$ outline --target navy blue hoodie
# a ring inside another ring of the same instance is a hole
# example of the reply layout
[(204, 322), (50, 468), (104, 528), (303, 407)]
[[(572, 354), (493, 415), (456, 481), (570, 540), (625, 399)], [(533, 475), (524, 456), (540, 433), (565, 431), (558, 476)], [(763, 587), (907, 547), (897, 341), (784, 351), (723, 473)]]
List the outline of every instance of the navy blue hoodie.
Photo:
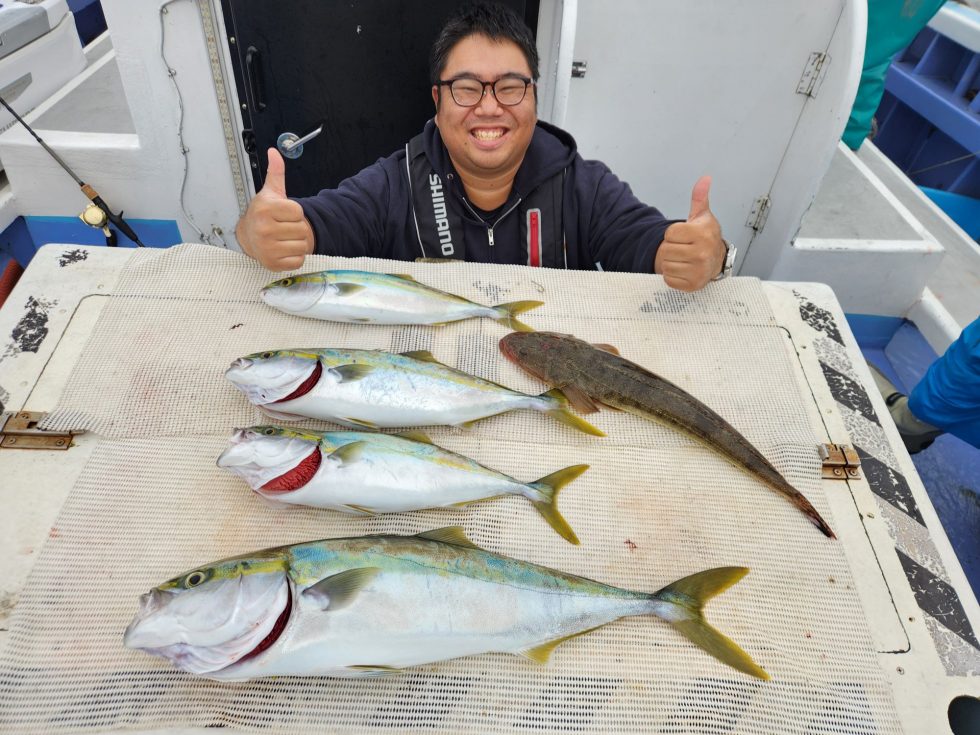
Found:
[[(636, 272), (653, 272), (655, 254), (670, 223), (658, 210), (639, 202), (627, 184), (621, 181), (602, 162), (585, 160), (577, 153), (575, 141), (568, 133), (546, 123), (538, 122), (508, 199), (499, 212), (506, 212), (519, 198), (523, 198), (562, 169), (567, 170), (563, 194), (563, 220), (565, 232), (565, 257), (568, 268)], [(423, 256), (415, 226), (404, 148), (343, 181), (337, 189), (324, 190), (312, 197), (298, 199), (316, 235), (315, 253), (353, 257), (364, 256), (411, 261)], [(464, 249), (466, 261), (517, 264), (527, 264), (527, 248), (521, 237), (520, 218), (516, 213), (494, 223), (493, 246), (488, 236), (488, 223), (476, 216), (464, 202), (465, 192), (434, 122), (430, 120), (423, 130), (423, 148), (436, 173), (440, 175), (445, 187), (445, 200), (464, 222)]]

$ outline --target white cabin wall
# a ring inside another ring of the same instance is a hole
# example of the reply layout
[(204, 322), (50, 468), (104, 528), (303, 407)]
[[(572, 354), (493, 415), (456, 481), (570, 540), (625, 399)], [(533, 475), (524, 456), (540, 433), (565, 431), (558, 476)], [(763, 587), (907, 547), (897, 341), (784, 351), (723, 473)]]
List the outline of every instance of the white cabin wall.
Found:
[[(112, 208), (123, 211), (128, 219), (176, 220), (184, 241), (203, 240), (181, 211), (180, 194), (184, 163), (178, 131), (178, 101), (161, 53), (160, 1), (101, 0), (113, 48), (28, 116), (31, 123), (59, 104), (75, 110), (79, 94), (86, 94), (85, 78), (101, 64), (113, 63), (117, 66), (126, 100), (105, 100), (105, 104), (132, 118), (133, 133), (107, 132), (80, 118), (77, 131), (37, 129), (47, 144), (60, 155), (82, 180), (91, 183)], [(224, 241), (234, 246), (233, 232), (240, 210), (219, 112), (198, 1), (178, 0), (169, 4), (164, 18), (166, 58), (175, 70), (184, 105), (183, 139), (189, 164), (184, 199), (187, 211), (216, 245), (223, 241), (212, 234), (213, 227), (222, 230)], [(72, 216), (81, 212), (88, 202), (75, 183), (20, 126), (8, 130), (0, 139), (0, 150), (11, 184), (17, 212), (35, 216)]]
[[(156, 182), (155, 197), (143, 199), (154, 212), (143, 216), (176, 220), (185, 241), (201, 241), (200, 237), (180, 211), (180, 190), (185, 160), (181, 153), (178, 132), (178, 101), (166, 65), (159, 53), (147, 53), (147, 49), (159, 49), (161, 44), (160, 2), (134, 2), (130, 0), (101, 0), (117, 57), (120, 73), (141, 148), (145, 152), (146, 176)], [(183, 100), (183, 138), (187, 153), (187, 180), (184, 197), (185, 207), (200, 229), (209, 234), (215, 227), (223, 231), (225, 241), (233, 242), (233, 230), (240, 213), (225, 141), (198, 2), (194, 0), (180, 0), (166, 5), (163, 25), (166, 59), (176, 72), (175, 79)]]
[[(639, 198), (660, 208), (668, 218), (686, 218), (692, 185), (702, 173), (712, 174), (711, 204), (728, 238), (741, 248), (736, 267), (742, 275), (767, 276), (795, 233), (829, 165), (853, 101), (862, 64), (867, 10), (859, 0), (786, 1), (748, 0), (737, 7), (707, 0), (679, 3), (663, 0), (576, 1), (542, 0), (539, 18), (539, 45), (542, 55), (541, 117), (561, 125), (577, 139), (583, 157), (600, 159), (631, 186)], [(796, 91), (810, 53), (829, 50), (832, 59), (815, 100)], [(773, 201), (768, 222), (759, 234), (745, 224), (757, 198), (765, 194)], [(584, 78), (570, 79), (568, 56), (589, 64)], [(559, 43), (561, 25), (574, 28), (574, 51)], [(568, 84), (567, 104), (562, 107), (562, 83)]]

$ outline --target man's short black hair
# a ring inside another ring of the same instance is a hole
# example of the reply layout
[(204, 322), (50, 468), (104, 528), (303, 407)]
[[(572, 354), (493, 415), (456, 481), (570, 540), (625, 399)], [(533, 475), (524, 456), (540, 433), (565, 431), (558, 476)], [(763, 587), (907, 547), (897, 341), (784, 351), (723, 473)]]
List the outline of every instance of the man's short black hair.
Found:
[(529, 28), (521, 17), (512, 9), (497, 2), (472, 2), (466, 4), (447, 20), (433, 46), (430, 55), (430, 77), (433, 84), (439, 81), (447, 63), (449, 55), (454, 46), (465, 38), (472, 35), (483, 35), (494, 41), (512, 41), (522, 50), (531, 72), (532, 80), (537, 81), (539, 74), (539, 57), (534, 38)]

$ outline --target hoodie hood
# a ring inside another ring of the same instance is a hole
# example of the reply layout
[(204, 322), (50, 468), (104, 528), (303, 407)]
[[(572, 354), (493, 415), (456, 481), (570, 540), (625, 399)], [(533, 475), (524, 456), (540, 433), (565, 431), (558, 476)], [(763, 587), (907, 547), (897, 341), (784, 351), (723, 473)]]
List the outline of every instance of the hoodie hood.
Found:
[[(577, 145), (570, 134), (548, 123), (538, 120), (530, 144), (517, 174), (509, 200), (519, 197), (525, 197), (543, 182), (562, 170), (570, 166), (576, 157)], [(423, 131), (423, 148), (433, 168), (449, 189), (453, 188), (458, 176), (434, 120), (430, 118)]]

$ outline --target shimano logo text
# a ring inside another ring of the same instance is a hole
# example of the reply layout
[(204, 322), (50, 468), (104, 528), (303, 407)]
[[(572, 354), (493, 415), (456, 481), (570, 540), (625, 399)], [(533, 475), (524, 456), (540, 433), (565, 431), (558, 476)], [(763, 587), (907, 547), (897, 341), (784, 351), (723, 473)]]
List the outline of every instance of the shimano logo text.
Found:
[(447, 216), (447, 210), (441, 180), (437, 174), (430, 174), (429, 181), (436, 225), (443, 255), (448, 257), (454, 254), (454, 247), (452, 241), (452, 237)]

